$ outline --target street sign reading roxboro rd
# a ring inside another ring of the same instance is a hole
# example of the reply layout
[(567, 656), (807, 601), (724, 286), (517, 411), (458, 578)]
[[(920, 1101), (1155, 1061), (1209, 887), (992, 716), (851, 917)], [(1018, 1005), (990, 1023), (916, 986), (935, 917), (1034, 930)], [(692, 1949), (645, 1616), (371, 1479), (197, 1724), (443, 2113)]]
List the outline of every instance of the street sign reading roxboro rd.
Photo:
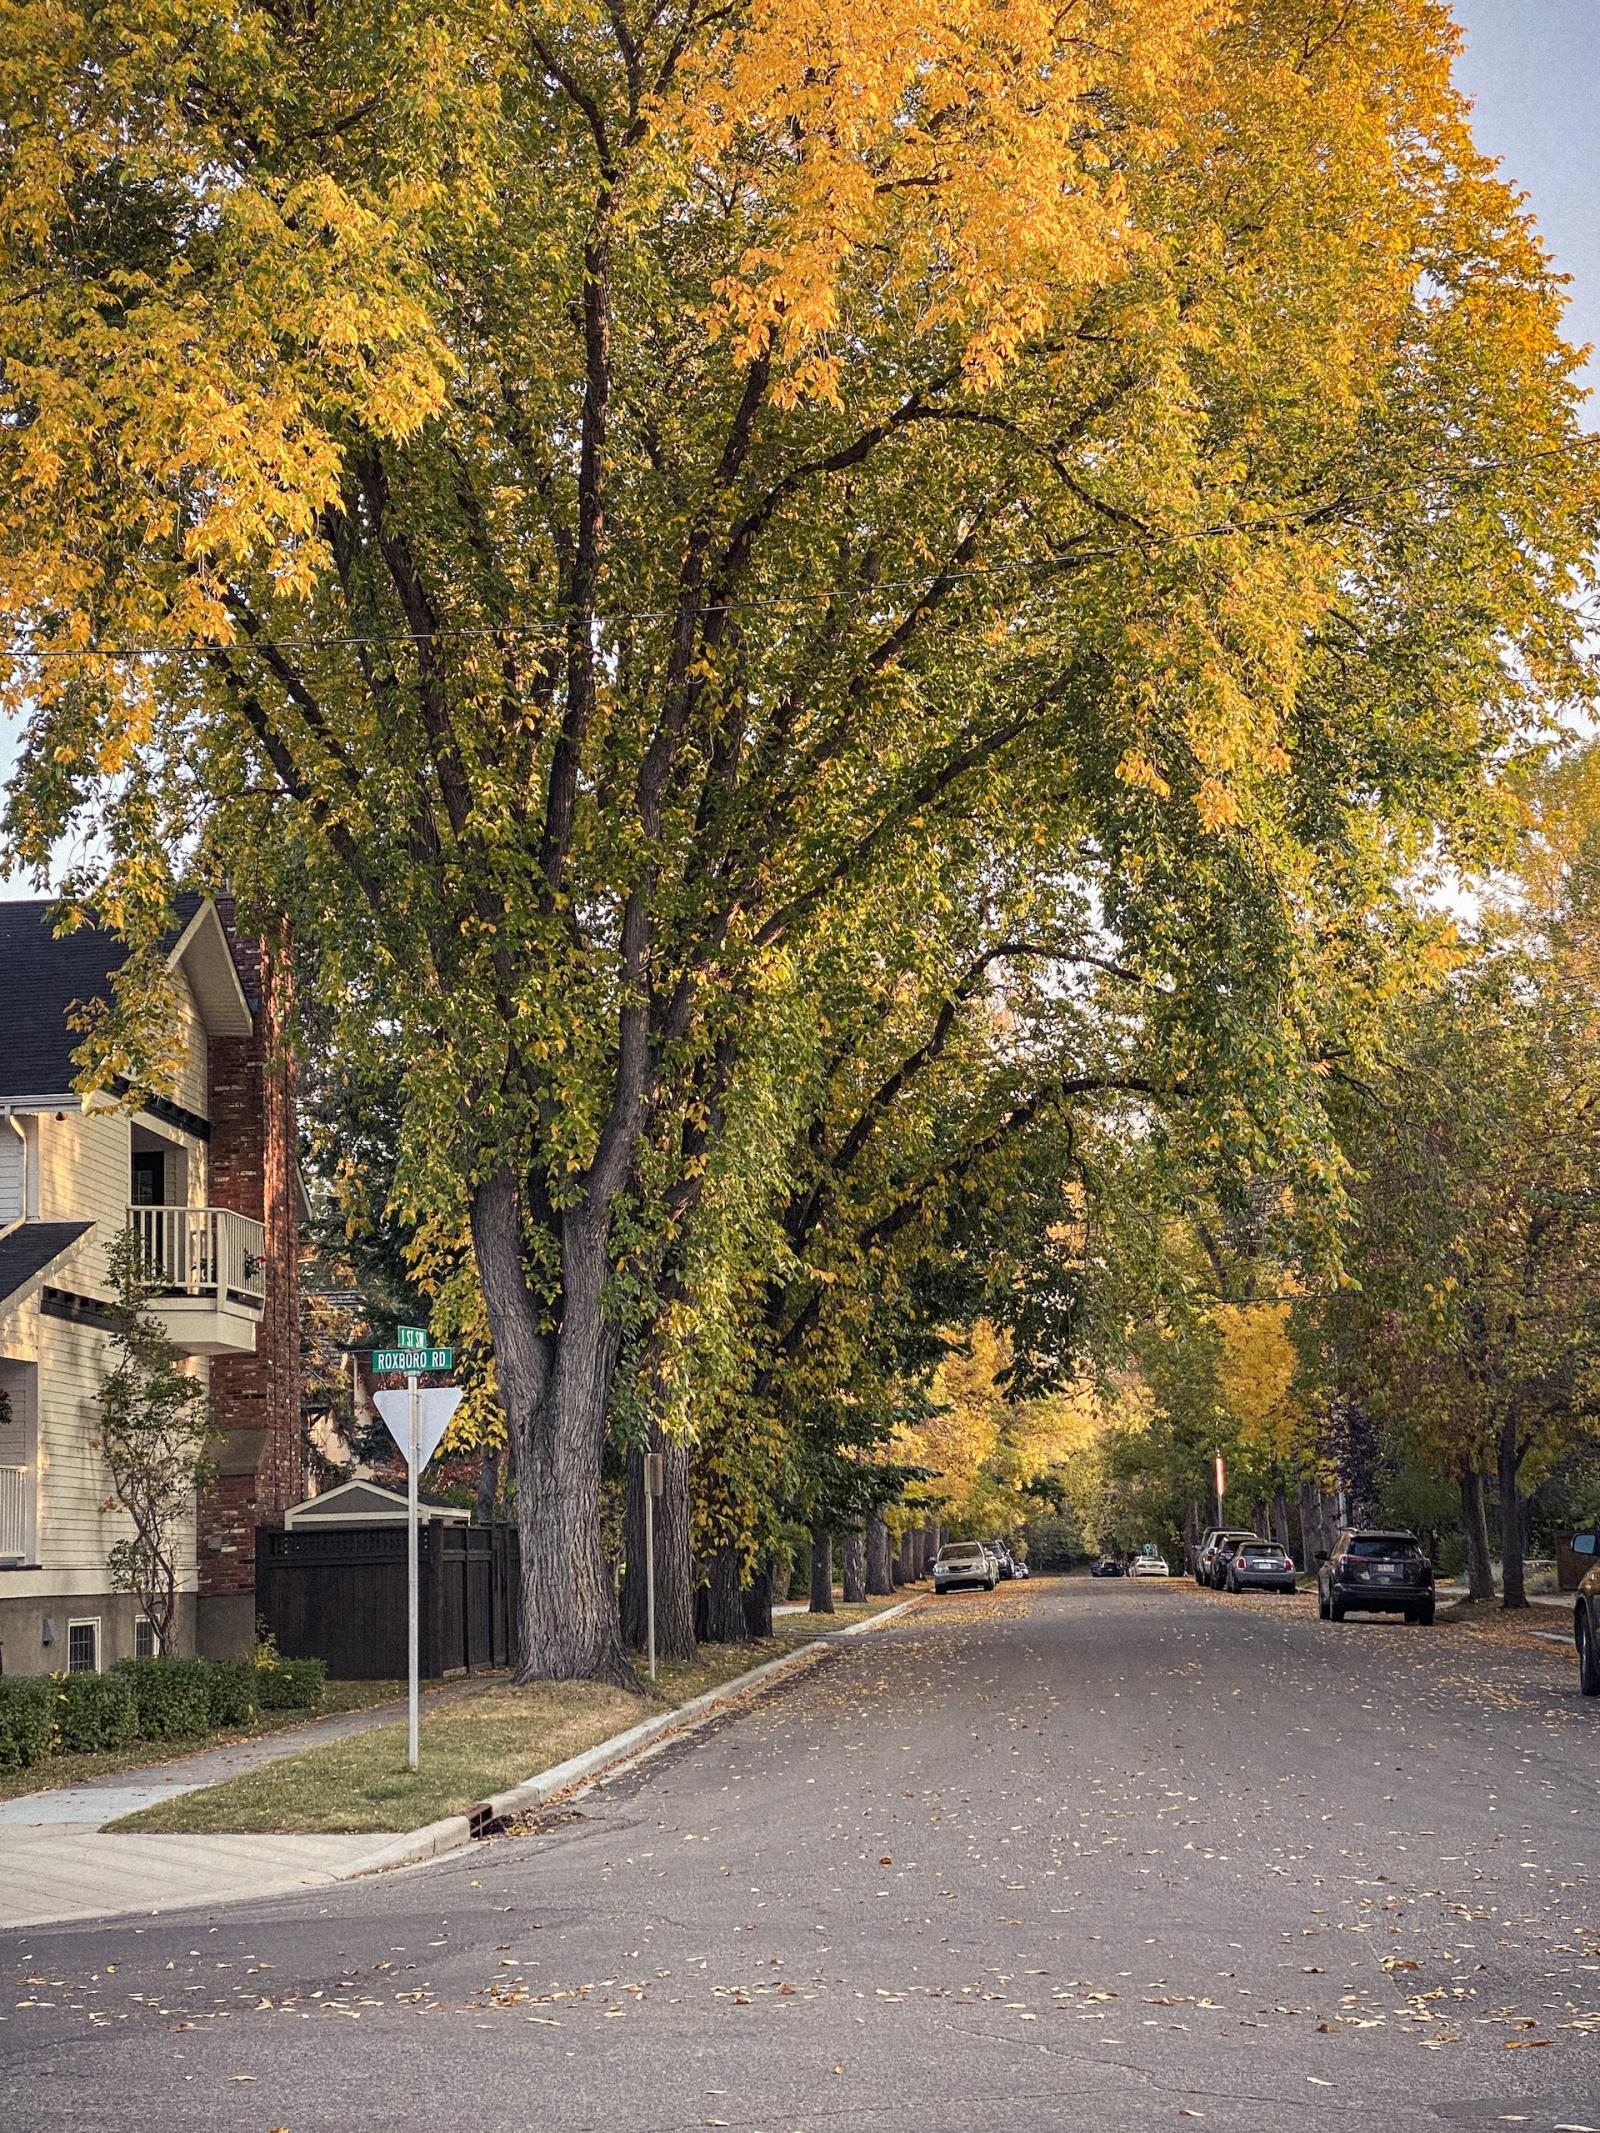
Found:
[(412, 1373), (446, 1371), (453, 1367), (453, 1348), (401, 1347), (396, 1349), (376, 1350), (372, 1353), (371, 1368), (376, 1375), (398, 1372)]

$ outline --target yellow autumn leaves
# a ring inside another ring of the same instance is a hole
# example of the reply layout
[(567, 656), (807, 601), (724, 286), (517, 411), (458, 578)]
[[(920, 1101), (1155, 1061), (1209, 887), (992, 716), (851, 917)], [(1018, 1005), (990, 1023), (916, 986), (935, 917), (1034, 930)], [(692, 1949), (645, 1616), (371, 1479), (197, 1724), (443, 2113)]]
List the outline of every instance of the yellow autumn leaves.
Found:
[(1127, 159), (1155, 142), (1154, 108), (1196, 70), (1216, 8), (1209, 0), (1100, 0), (1074, 9), (1065, 32), (1060, 9), (1027, 1), (846, 0), (844, 5), (758, 0), (688, 74), (683, 126), (691, 155), (708, 169), (736, 170), (760, 197), (764, 232), (721, 285), (722, 320), (742, 361), (770, 347), (783, 362), (782, 397), (837, 401), (846, 286), (869, 276), (882, 304), (903, 307), (913, 331), (954, 330), (969, 380), (991, 384), (1062, 307), (1123, 271), (1138, 241), (1122, 175)]

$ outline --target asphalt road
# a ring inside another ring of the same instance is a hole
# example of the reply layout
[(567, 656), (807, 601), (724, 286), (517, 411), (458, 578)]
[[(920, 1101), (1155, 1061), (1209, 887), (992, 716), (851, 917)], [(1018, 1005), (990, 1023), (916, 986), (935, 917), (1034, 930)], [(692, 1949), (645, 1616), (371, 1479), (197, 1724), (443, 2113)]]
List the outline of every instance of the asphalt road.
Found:
[(1211, 1597), (1189, 1588), (1042, 1581), (934, 1602), (531, 1833), (305, 1902), (10, 1937), (0, 2009), (0, 2127), (39, 2129), (473, 2128), (485, 2133), (669, 2133), (717, 2125), (760, 2133), (1035, 2133), (1205, 2122), (1250, 2129), (1600, 2128), (1600, 1708), (1581, 1700), (1572, 1663), (1553, 1645), (1376, 1622), (1324, 1627), (1305, 1601)]

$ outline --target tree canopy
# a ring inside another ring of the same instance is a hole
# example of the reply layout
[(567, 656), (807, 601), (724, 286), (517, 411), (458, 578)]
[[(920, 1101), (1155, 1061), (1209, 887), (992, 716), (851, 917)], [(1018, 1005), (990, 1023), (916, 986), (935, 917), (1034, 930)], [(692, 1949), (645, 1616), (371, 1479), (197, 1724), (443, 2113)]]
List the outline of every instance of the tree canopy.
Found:
[(1043, 914), (1058, 958), (1101, 929), (1142, 990), (1138, 1078), (1200, 1148), (1245, 1171), (1291, 1162), (1305, 1207), (1339, 1197), (1323, 1079), (1381, 1015), (1386, 973), (1438, 930), (1394, 901), (1395, 878), (1428, 855), (1480, 852), (1495, 826), (1487, 773), (1582, 668), (1571, 600), (1594, 542), (1596, 496), (1552, 274), (1516, 199), (1474, 149), (1448, 72), (1456, 33), (1436, 0), (1083, 0), (1066, 10), (926, 0), (651, 0), (357, 0), (335, 11), (174, 0), (10, 8), (0, 84), (0, 600), (12, 624), (3, 685), (29, 721), (9, 848), (37, 867), (69, 828), (90, 838), (68, 898), (122, 927), (135, 947), (96, 1056), (157, 1075), (148, 972), (176, 871), (230, 874), (247, 909), (287, 911), (315, 948), (338, 1042), (364, 1045), (381, 1019), (406, 1058), (400, 1170), (417, 1205), (470, 1232), (519, 1479), (529, 1671), (623, 1673), (597, 1529), (600, 1461), (621, 1363), (655, 1335), (687, 1227), (744, 1202), (755, 1228), (792, 1195), (793, 1097), (821, 1073), (840, 1016), (868, 1011), (872, 937), (939, 1011), (970, 911), (969, 957)]

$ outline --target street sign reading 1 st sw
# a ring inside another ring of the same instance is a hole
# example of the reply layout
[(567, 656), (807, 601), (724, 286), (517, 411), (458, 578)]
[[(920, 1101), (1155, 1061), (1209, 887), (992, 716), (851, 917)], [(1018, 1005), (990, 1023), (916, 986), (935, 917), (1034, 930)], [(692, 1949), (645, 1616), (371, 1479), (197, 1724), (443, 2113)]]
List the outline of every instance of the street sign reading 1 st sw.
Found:
[(453, 1349), (446, 1347), (431, 1348), (424, 1346), (374, 1350), (370, 1365), (375, 1375), (399, 1372), (415, 1373), (449, 1371), (453, 1366)]
[(396, 1327), (395, 1347), (405, 1349), (425, 1349), (429, 1345), (427, 1333), (425, 1328), (408, 1325), (400, 1325)]

